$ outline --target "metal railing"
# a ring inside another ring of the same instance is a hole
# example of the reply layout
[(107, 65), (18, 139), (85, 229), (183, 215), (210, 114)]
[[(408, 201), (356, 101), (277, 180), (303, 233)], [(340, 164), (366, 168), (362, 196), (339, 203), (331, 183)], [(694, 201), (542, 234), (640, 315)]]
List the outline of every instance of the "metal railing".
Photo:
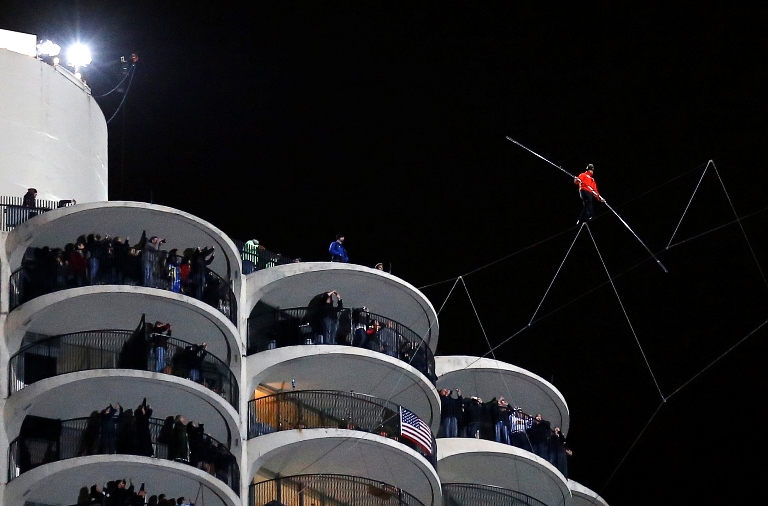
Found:
[(70, 200), (52, 201), (50, 200), (36, 199), (34, 208), (23, 206), (23, 197), (0, 196), (0, 230), (4, 231), (8, 231), (31, 218), (57, 208), (65, 207), (71, 204)]
[(148, 264), (143, 261), (143, 252), (126, 247), (109, 249), (104, 257), (95, 262), (85, 257), (71, 259), (68, 253), (61, 249), (38, 251), (37, 258), (24, 261), (23, 265), (11, 274), (10, 285), (9, 309), (13, 310), (20, 305), (42, 295), (77, 287), (100, 285), (127, 285), (151, 287), (183, 294), (196, 298), (220, 311), (236, 324), (237, 320), (237, 303), (229, 281), (207, 268), (197, 274), (193, 272), (184, 277), (179, 266), (188, 260), (183, 257), (161, 255), (158, 261)]
[(546, 504), (530, 496), (516, 491), (493, 486), (468, 483), (450, 483), (442, 485), (443, 503), (444, 506), (474, 506), (478, 505), (493, 506), (546, 506)]
[(240, 254), (243, 266), (243, 274), (249, 274), (252, 272), (279, 265), (283, 265), (300, 261), (300, 259), (295, 259), (286, 257), (279, 253), (273, 252), (264, 248), (263, 246), (259, 246), (255, 251), (249, 250), (244, 240), (232, 239)]
[(397, 505), (408, 506), (424, 506), (422, 502), (412, 495), (397, 487), (382, 482), (360, 477), (335, 474), (309, 474), (281, 477), (249, 485), (249, 499), (248, 506), (337, 506), (344, 505), (367, 506)]
[[(425, 342), (417, 333), (400, 323), (384, 316), (357, 309), (345, 309), (338, 312), (338, 331), (335, 336), (335, 344), (355, 346), (382, 353), (406, 362), (421, 372), (435, 385), (436, 381), (434, 355)], [(265, 313), (252, 315), (248, 320), (247, 354), (252, 354), (271, 349), (299, 345), (320, 344), (325, 343), (323, 322), (320, 316), (309, 315), (306, 308), (291, 308), (269, 311)], [(378, 328), (373, 324), (379, 322)]]
[(436, 449), (434, 435), (429, 451), (407, 438), (401, 435), (400, 407), (396, 404), (367, 395), (352, 392), (307, 390), (285, 392), (254, 399), (248, 402), (248, 439), (277, 431), (297, 429), (337, 428), (361, 431), (379, 435), (396, 441), (416, 451), (436, 467)]
[[(16, 437), (9, 446), (8, 453), (9, 460), (8, 481), (13, 480), (25, 472), (45, 464), (80, 457), (92, 455), (122, 454), (152, 456), (160, 459), (182, 461), (169, 454), (170, 440), (166, 440), (168, 433), (168, 420), (149, 418), (149, 440), (146, 444), (151, 444), (153, 455), (148, 455), (135, 446), (128, 443), (132, 439), (129, 434), (121, 432), (123, 426), (118, 419), (117, 426), (109, 426), (96, 411), (89, 417), (57, 421), (57, 433), (36, 434), (32, 436)], [(237, 460), (225, 445), (207, 434), (203, 434), (196, 452), (190, 455), (190, 460), (184, 462), (204, 470), (224, 482), (239, 495), (240, 476)]]
[[(94, 330), (50, 337), (24, 347), (11, 357), (9, 363), (9, 394), (16, 393), (28, 385), (47, 378), (79, 371), (102, 369), (126, 369), (156, 371), (158, 365), (151, 344), (146, 338), (143, 330)], [(211, 354), (205, 354), (200, 369), (199, 382), (220, 395), (239, 412), (239, 388), (235, 376), (224, 362)], [(190, 378), (190, 369), (186, 347), (192, 343), (169, 337), (165, 361), (166, 366), (159, 371), (179, 377)]]
[[(472, 398), (463, 402), (461, 412), (450, 421), (445, 409), (441, 409), (441, 421), (438, 438), (452, 437), (473, 438), (488, 440), (517, 447), (532, 453), (546, 460), (556, 467), (567, 479), (568, 475), (567, 447), (559, 434), (546, 424), (538, 425), (535, 417), (511, 407), (499, 408), (495, 400), (483, 403)], [(451, 430), (456, 430), (456, 437), (446, 433)]]

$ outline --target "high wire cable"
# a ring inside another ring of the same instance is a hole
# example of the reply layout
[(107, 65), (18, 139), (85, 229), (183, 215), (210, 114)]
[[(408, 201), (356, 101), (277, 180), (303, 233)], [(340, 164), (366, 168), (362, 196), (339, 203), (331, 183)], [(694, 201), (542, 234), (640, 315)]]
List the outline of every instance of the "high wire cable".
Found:
[(712, 161), (712, 165), (725, 194), (744, 237), (746, 242), (763, 280), (764, 284), (768, 287), (768, 282), (762, 269), (755, 253), (744, 229), (742, 225), (731, 198), (727, 191), (715, 164)]
[(598, 255), (612, 287), (618, 301), (639, 349), (648, 368), (654, 383), (663, 401), (664, 397), (662, 393), (652, 369), (648, 361), (645, 353), (624, 306), (615, 285), (611, 279), (610, 273), (600, 252), (594, 237), (587, 225), (587, 230), (589, 233)]
[(741, 219), (735, 209), (735, 207), (716, 166), (713, 160), (709, 160), (702, 174), (676, 227), (666, 248), (669, 249), (673, 239), (691, 203), (692, 202), (709, 167), (711, 165), (713, 168), (736, 219), (735, 221), (739, 226), (752, 256), (763, 280), (763, 282), (768, 288), (768, 282), (757, 257), (754, 251), (741, 222)]
[(102, 98), (112, 93), (118, 89), (125, 81), (133, 71), (134, 66), (135, 68), (135, 62), (131, 67), (130, 71), (125, 73), (125, 74), (118, 84), (111, 90), (101, 95), (95, 96), (92, 97), (94, 98)]
[(710, 160), (707, 164), (699, 179), (699, 180), (683, 212), (678, 223), (673, 232), (667, 245), (668, 250), (679, 228), (693, 200), (709, 167), (709, 166), (712, 161)]
[(132, 69), (130, 73), (130, 79), (122, 98), (122, 99), (118, 107), (113, 114), (106, 122), (108, 125), (112, 120), (122, 108), (125, 101), (133, 79), (135, 68), (135, 63), (132, 65)]
[[(485, 269), (519, 254), (527, 250), (531, 249), (556, 238), (572, 230), (569, 228), (532, 244), (503, 257), (476, 268), (461, 275), (465, 277)], [(432, 283), (418, 287), (419, 290), (423, 290), (435, 286), (451, 281), (455, 281), (459, 278), (452, 277), (441, 281)]]
[(568, 250), (556, 272), (539, 304), (533, 314), (528, 324), (530, 326), (549, 292), (572, 249), (582, 230), (582, 226), (580, 226)]
[[(632, 229), (624, 219), (608, 204), (606, 200), (598, 195), (593, 191), (592, 193), (599, 198), (601, 202), (605, 204), (608, 208), (621, 222), (653, 257), (657, 263), (665, 273), (669, 271), (660, 261)], [(557, 168), (572, 178), (576, 177), (564, 169), (516, 141), (508, 136), (505, 138), (521, 147)]]
[[(529, 328), (534, 324), (551, 316), (568, 306), (585, 297), (612, 281), (617, 279), (632, 271), (648, 261), (649, 257), (633, 265), (605, 281), (586, 291), (567, 302), (547, 313), (523, 327), (513, 334), (509, 336), (499, 343), (492, 347), (492, 351), (496, 351), (502, 346)], [(709, 234), (735, 222), (735, 220), (690, 238), (671, 245), (670, 248), (676, 247)], [(768, 207), (760, 210), (740, 218), (743, 220), (750, 218), (758, 214), (768, 211)], [(459, 278), (455, 278), (428, 285), (429, 287), (449, 281), (457, 281)], [(490, 352), (486, 352), (480, 358), (488, 356)], [(477, 360), (465, 366), (469, 367), (477, 361)], [(476, 272), (482, 269), (476, 269), (471, 272)], [(497, 262), (492, 262), (490, 265)]]
[[(499, 365), (499, 361), (495, 356), (493, 347), (488, 337), (481, 320), (465, 282), (463, 278), (460, 278), (463, 285), (469, 301), (487, 344), (490, 352), (493, 358), (495, 367), (501, 378), (501, 382), (503, 385), (503, 389), (506, 393), (506, 396), (514, 401), (511, 390), (506, 380), (506, 376), (501, 369)], [(518, 403), (514, 404), (518, 406)]]
[(633, 442), (602, 487), (599, 493), (601, 495), (604, 490), (608, 485), (618, 470), (627, 458), (636, 445), (639, 440), (644, 434), (651, 423), (659, 412), (662, 406), (667, 403), (669, 399), (681, 391), (697, 378), (743, 343), (768, 323), (768, 320), (765, 320), (718, 357), (689, 379), (665, 398), (662, 401), (651, 416)]
[[(531, 322), (528, 326), (524, 327), (498, 344), (493, 347), (494, 351), (502, 346), (528, 328), (534, 324), (551, 316), (568, 306), (585, 297), (612, 281), (617, 279), (632, 271), (648, 261), (650, 259), (645, 259), (613, 276), (609, 280), (605, 281), (586, 291), (567, 302)], [(731, 224), (735, 223), (735, 220), (726, 224), (722, 225), (693, 237), (671, 245), (670, 248), (676, 247), (709, 234)], [(766, 211), (768, 211), (767, 207), (741, 218), (743, 220)]]

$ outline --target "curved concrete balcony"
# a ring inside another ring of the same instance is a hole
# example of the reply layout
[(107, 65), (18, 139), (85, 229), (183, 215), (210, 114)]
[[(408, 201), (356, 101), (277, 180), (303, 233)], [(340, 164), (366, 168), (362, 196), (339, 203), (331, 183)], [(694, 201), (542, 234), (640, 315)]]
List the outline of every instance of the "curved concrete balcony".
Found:
[(570, 506), (608, 506), (608, 503), (599, 495), (595, 492), (572, 480), (568, 480), (568, 485), (572, 493), (572, 501)]
[[(531, 453), (512, 446), (483, 440), (462, 438), (438, 439), (438, 468), (441, 482), (443, 486), (455, 484), (476, 484), (491, 487), (532, 500), (529, 504), (552, 506), (560, 506), (571, 503), (571, 494), (567, 481), (557, 469), (545, 460)], [(475, 502), (472, 504), (486, 504), (483, 502)]]
[[(240, 292), (242, 276), (240, 254), (233, 242), (218, 228), (192, 215), (172, 208), (144, 203), (111, 201), (80, 204), (52, 210), (20, 224), (9, 232), (6, 243), (6, 254), (12, 271), (9, 305), (11, 309), (43, 293), (69, 288), (67, 277), (62, 280), (50, 267), (33, 262), (21, 270), (26, 256), (37, 248), (64, 248), (66, 244), (75, 242), (76, 238), (93, 232), (114, 237), (129, 238), (132, 245), (138, 243), (144, 230), (148, 238), (154, 235), (167, 239), (162, 249), (168, 251), (175, 249), (181, 252), (198, 247), (215, 247), (215, 255), (208, 269), (210, 283), (213, 288), (197, 297), (226, 314), (238, 326), (237, 311), (234, 294)], [(145, 284), (146, 277), (140, 269), (136, 274), (135, 262), (112, 258), (112, 264), (121, 268), (98, 269), (104, 276), (101, 280), (110, 284)], [(161, 280), (159, 271), (150, 284), (150, 288), (171, 289), (173, 285)], [(87, 272), (83, 279), (89, 283), (95, 282)]]
[(443, 498), (444, 504), (449, 504), (453, 506), (474, 506), (480, 504), (487, 506), (548, 506), (534, 498), (518, 492), (517, 491), (491, 486), (472, 483), (449, 483), (442, 485)]
[[(344, 308), (367, 307), (371, 313), (382, 314), (412, 330), (426, 342), (433, 354), (437, 347), (439, 330), (436, 312), (428, 299), (415, 287), (403, 280), (386, 272), (360, 265), (331, 262), (300, 262), (276, 266), (249, 274), (246, 281), (246, 293), (249, 306), (241, 308), (242, 313), (249, 315), (285, 308), (305, 307), (315, 295), (332, 290), (338, 291), (342, 296)], [(257, 303), (265, 309), (256, 308)]]
[(276, 505), (297, 506), (316, 504), (351, 504), (363, 506), (397, 505), (404, 506), (424, 506), (425, 504), (406, 491), (387, 483), (354, 476), (323, 474), (303, 474), (299, 475), (280, 477), (249, 485), (248, 506)]
[[(140, 436), (136, 431), (133, 419), (115, 419), (111, 426), (97, 411), (89, 417), (65, 420), (30, 417), (26, 434), (15, 439), (9, 444), (9, 480), (13, 480), (36, 468), (58, 462), (84, 458), (97, 455), (143, 456), (148, 465), (159, 459), (180, 462), (181, 455), (175, 455), (173, 445), (169, 442), (174, 436), (163, 428), (174, 430), (163, 419), (149, 418), (147, 426), (146, 442), (138, 443)], [(207, 472), (224, 483), (239, 496), (240, 484), (239, 470), (236, 459), (225, 445), (207, 434), (201, 434), (198, 445), (189, 444), (195, 450), (191, 457), (182, 463)], [(21, 432), (26, 432), (23, 424)]]
[(48, 294), (30, 301), (8, 314), (4, 324), (4, 333), (8, 349), (11, 354), (18, 351), (22, 346), (43, 338), (56, 335), (89, 331), (93, 329), (135, 329), (143, 318), (148, 322), (158, 321), (172, 323), (172, 335), (193, 343), (207, 343), (208, 353), (221, 359), (238, 378), (243, 364), (239, 335), (237, 329), (223, 314), (196, 300), (168, 292), (128, 286), (94, 286), (75, 289)]
[(281, 431), (249, 439), (247, 451), (249, 456), (247, 478), (251, 483), (259, 483), (280, 476), (292, 476), (306, 474), (331, 474), (356, 477), (387, 484), (391, 487), (405, 491), (424, 505), (438, 505), (441, 500), (440, 484), (436, 470), (426, 459), (416, 452), (391, 439), (354, 430), (340, 429), (314, 429)]
[(37, 381), (22, 389), (7, 399), (5, 406), (6, 434), (20, 434), (23, 421), (27, 416), (54, 419), (66, 419), (89, 416), (94, 410), (99, 411), (112, 404), (134, 409), (145, 400), (154, 410), (154, 417), (164, 418), (181, 414), (188, 420), (204, 424), (207, 434), (226, 445), (234, 453), (239, 453), (245, 434), (241, 431), (240, 416), (233, 406), (213, 391), (195, 382), (166, 374), (126, 369), (96, 369), (69, 373)]
[(96, 330), (53, 336), (28, 345), (12, 356), (9, 363), (9, 394), (12, 395), (35, 382), (61, 375), (77, 372), (101, 369), (128, 369), (154, 372), (191, 380), (192, 369), (197, 369), (198, 382), (222, 397), (239, 411), (239, 390), (236, 378), (224, 362), (208, 353), (197, 364), (188, 346), (196, 344), (168, 337), (167, 356), (162, 363), (155, 355), (143, 329), (135, 330)]
[(98, 455), (60, 461), (40, 466), (21, 475), (7, 484), (3, 492), (3, 503), (11, 505), (34, 504), (77, 504), (79, 489), (119, 478), (132, 478), (137, 490), (142, 482), (149, 494), (165, 493), (169, 497), (198, 497), (197, 504), (208, 506), (242, 506), (242, 499), (227, 484), (209, 473), (186, 464), (166, 460), (124, 455)]
[(399, 406), (391, 402), (366, 395), (340, 391), (289, 391), (254, 399), (248, 402), (248, 424), (247, 433), (249, 439), (282, 430), (305, 430), (323, 428), (334, 428), (359, 431), (377, 435), (397, 441), (420, 454), (434, 466), (436, 462), (436, 451), (434, 435), (424, 421), (416, 420)]
[(318, 345), (307, 345), (273, 349), (247, 357), (246, 366), (249, 376), (241, 387), (242, 391), (256, 393), (251, 398), (293, 390), (294, 386), (300, 390), (330, 390), (346, 392), (356, 392), (387, 400), (399, 406), (403, 406), (415, 413), (430, 426), (433, 433), (437, 433), (440, 422), (440, 402), (438, 393), (427, 378), (405, 362), (386, 355), (350, 346)]
[(460, 389), (465, 399), (475, 396), (485, 401), (503, 396), (511, 406), (520, 406), (525, 413), (534, 414), (541, 413), (544, 419), (550, 422), (552, 427), (559, 426), (564, 434), (568, 433), (570, 421), (568, 407), (562, 395), (552, 384), (540, 377), (524, 369), (492, 359), (464, 356), (439, 356), (435, 358), (438, 379), (436, 388)]
[(320, 344), (334, 344), (352, 346), (378, 353), (384, 354), (405, 362), (415, 368), (434, 383), (437, 379), (435, 373), (435, 359), (426, 342), (415, 332), (403, 324), (385, 316), (360, 309), (342, 309), (337, 316), (338, 330), (330, 339), (323, 335), (325, 331), (323, 319), (318, 314), (310, 312), (306, 307), (268, 310), (260, 306), (265, 312), (251, 315), (248, 320), (248, 334), (247, 353), (252, 354), (271, 349), (290, 346)]

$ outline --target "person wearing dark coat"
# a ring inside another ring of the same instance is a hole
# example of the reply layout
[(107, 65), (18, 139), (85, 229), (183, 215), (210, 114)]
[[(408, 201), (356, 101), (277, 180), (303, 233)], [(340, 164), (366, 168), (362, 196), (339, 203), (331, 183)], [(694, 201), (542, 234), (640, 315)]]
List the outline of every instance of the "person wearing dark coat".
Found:
[(199, 345), (189, 345), (185, 347), (185, 352), (184, 356), (189, 370), (189, 379), (198, 383), (202, 383), (201, 372), (204, 359), (207, 354), (206, 347), (207, 349), (207, 343), (203, 343)]
[(558, 426), (554, 426), (553, 432), (550, 436), (548, 441), (549, 445), (549, 462), (557, 468), (566, 479), (568, 478), (568, 473), (567, 458), (573, 453), (568, 447), (565, 437)]
[(124, 409), (118, 403), (117, 408), (111, 404), (100, 412), (101, 421), (100, 442), (99, 449), (102, 454), (116, 454), (116, 441), (118, 420)]
[(99, 411), (94, 410), (89, 417), (81, 438), (80, 446), (77, 453), (78, 456), (95, 455), (98, 451), (98, 446), (101, 423), (101, 419)]
[(215, 255), (215, 248), (212, 246), (204, 248), (196, 248), (193, 252), (191, 258), (192, 259), (190, 276), (194, 281), (194, 290), (193, 297), (199, 300), (203, 300), (203, 294), (205, 290), (207, 275), (206, 277), (207, 267), (213, 262)]
[(183, 415), (177, 415), (175, 418), (170, 442), (168, 452), (168, 458), (171, 460), (180, 461), (188, 463), (190, 462), (190, 451), (188, 435), (186, 425), (186, 420)]
[(551, 433), (551, 426), (549, 421), (543, 419), (541, 413), (537, 413), (533, 420), (531, 427), (527, 430), (528, 438), (532, 447), (533, 453), (543, 458), (548, 460), (549, 448), (549, 437)]
[(236, 463), (234, 456), (232, 454), (223, 443), (218, 443), (213, 459), (214, 468), (216, 477), (221, 480), (228, 483), (231, 476), (230, 472)]
[(151, 325), (147, 324), (147, 333), (152, 344), (152, 348), (155, 355), (155, 372), (163, 372), (166, 364), (166, 356), (168, 348), (168, 341), (172, 334), (172, 324), (165, 322), (157, 321)]
[(136, 425), (133, 410), (129, 408), (126, 410), (119, 416), (117, 426), (116, 451), (120, 454), (128, 454), (132, 455), (136, 453), (138, 445), (137, 438)]
[[(32, 209), (36, 209), (36, 204), (37, 190), (34, 188), (28, 188), (27, 193), (23, 196), (22, 203), (22, 207)], [(28, 218), (32, 218), (38, 214), (36, 211), (28, 211)]]
[(145, 397), (142, 404), (138, 406), (134, 414), (136, 430), (136, 435), (137, 443), (136, 454), (149, 457), (153, 457), (154, 453), (150, 428), (150, 420), (153, 410), (146, 402)]
[(494, 441), (505, 444), (510, 444), (509, 422), (510, 420), (511, 409), (504, 397), (500, 397), (496, 405), (491, 407), (492, 416), (492, 420), (494, 424)]
[[(316, 337), (315, 344), (336, 344), (336, 337), (339, 327), (338, 313), (343, 307), (342, 299), (337, 291), (333, 290), (316, 295), (310, 302), (307, 309), (307, 315), (310, 319), (309, 322), (315, 330)], [(337, 302), (335, 308), (333, 300), (335, 295)]]
[(444, 388), (440, 390), (441, 412), (441, 420), (438, 437), (458, 437), (459, 433), (459, 420), (462, 419), (463, 411), (463, 400), (460, 389), (456, 389), (457, 398), (452, 398), (452, 390)]
[(480, 433), (482, 422), (482, 399), (474, 396), (464, 402), (464, 413), (466, 418), (465, 427), (465, 437), (472, 438), (481, 438)]
[(96, 484), (95, 484), (90, 487), (89, 499), (90, 497), (90, 504), (95, 506), (96, 505), (101, 506), (105, 505), (106, 497), (105, 493), (104, 493), (103, 489)]
[(107, 504), (133, 506), (133, 497), (135, 496), (133, 483), (131, 483), (129, 487), (126, 487), (126, 481), (124, 479), (114, 481), (114, 487), (109, 493), (109, 499)]
[(205, 437), (203, 424), (198, 424), (193, 421), (189, 421), (186, 426), (190, 457), (189, 460), (193, 466), (200, 468), (203, 461)]

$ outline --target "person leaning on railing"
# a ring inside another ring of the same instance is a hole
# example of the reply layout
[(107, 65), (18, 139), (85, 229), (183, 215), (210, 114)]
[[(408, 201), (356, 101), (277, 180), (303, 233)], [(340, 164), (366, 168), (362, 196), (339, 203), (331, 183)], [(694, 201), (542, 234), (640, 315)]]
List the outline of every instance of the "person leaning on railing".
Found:
[[(37, 190), (34, 188), (29, 188), (27, 192), (23, 197), (22, 202), (22, 207), (33, 209), (37, 208), (36, 204)], [(30, 211), (28, 215), (29, 219), (30, 218), (37, 215), (37, 212)]]

